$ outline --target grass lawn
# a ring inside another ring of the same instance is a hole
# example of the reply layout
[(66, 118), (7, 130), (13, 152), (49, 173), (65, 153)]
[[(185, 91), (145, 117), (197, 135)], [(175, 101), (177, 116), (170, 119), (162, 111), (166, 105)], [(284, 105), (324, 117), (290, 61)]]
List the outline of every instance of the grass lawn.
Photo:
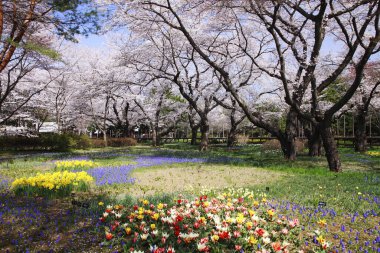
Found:
[[(146, 146), (137, 146), (129, 149), (119, 148), (80, 150), (67, 153), (4, 153), (0, 155), (0, 252), (117, 252), (122, 249), (119, 243), (105, 243), (104, 225), (98, 221), (107, 205), (121, 204), (130, 208), (142, 198), (156, 205), (161, 202), (173, 205), (179, 194), (184, 198), (190, 199), (206, 193), (211, 196), (228, 188), (245, 188), (259, 196), (262, 207), (275, 209), (277, 214), (288, 219), (299, 219), (303, 235), (318, 229), (323, 232), (331, 246), (324, 252), (380, 252), (380, 156), (355, 153), (348, 149), (340, 149), (343, 173), (336, 174), (328, 171), (325, 157), (311, 158), (301, 154), (296, 161), (287, 161), (282, 158), (281, 153), (274, 151), (263, 151), (260, 145), (252, 145), (230, 149), (223, 147), (215, 146), (205, 153), (198, 152), (195, 147), (183, 144), (168, 144), (160, 148), (153, 148)], [(15, 195), (8, 185), (16, 178), (34, 176), (38, 173), (57, 172), (55, 161), (88, 160), (95, 162), (96, 166), (80, 169), (85, 171), (95, 179), (87, 192), (77, 192), (70, 197), (50, 198), (39, 196)]]

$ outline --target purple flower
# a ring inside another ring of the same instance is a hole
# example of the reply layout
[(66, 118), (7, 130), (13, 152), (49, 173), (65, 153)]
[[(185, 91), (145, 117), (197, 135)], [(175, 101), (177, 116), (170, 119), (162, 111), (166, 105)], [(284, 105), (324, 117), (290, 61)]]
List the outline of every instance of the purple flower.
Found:
[(165, 164), (188, 163), (202, 162), (205, 160), (196, 158), (179, 158), (167, 157), (145, 156), (138, 156), (135, 161), (138, 162), (135, 164), (118, 166), (114, 167), (98, 167), (87, 170), (87, 173), (94, 177), (97, 185), (105, 185), (127, 183), (134, 183), (136, 178), (130, 178), (131, 171), (137, 168), (157, 166)]

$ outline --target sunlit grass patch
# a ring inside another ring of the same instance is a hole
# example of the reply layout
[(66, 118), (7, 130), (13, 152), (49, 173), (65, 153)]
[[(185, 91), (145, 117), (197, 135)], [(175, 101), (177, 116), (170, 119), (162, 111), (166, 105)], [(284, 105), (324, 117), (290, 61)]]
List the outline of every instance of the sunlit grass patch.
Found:
[(271, 172), (256, 168), (246, 168), (218, 165), (209, 165), (205, 164), (199, 165), (189, 164), (185, 166), (177, 165), (144, 169), (134, 171), (132, 175), (136, 180), (134, 185), (129, 188), (129, 192), (133, 195), (151, 195), (165, 193), (182, 192), (180, 191), (198, 192), (205, 187), (212, 188), (240, 187), (259, 186), (263, 188), (266, 183), (274, 182), (286, 174), (278, 172)]

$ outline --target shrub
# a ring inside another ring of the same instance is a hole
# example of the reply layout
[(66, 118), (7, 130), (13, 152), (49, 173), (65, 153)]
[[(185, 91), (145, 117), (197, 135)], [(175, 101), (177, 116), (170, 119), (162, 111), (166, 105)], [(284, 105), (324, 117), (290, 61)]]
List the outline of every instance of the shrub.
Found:
[(99, 139), (95, 138), (94, 139), (90, 139), (91, 147), (96, 148), (101, 148), (105, 147), (105, 145), (103, 139)]
[(262, 150), (265, 151), (279, 151), (281, 150), (281, 146), (280, 142), (276, 139), (271, 139), (273, 140), (266, 141), (266, 142), (262, 144)]
[(305, 148), (307, 145), (307, 141), (305, 140), (300, 139), (296, 139), (296, 142), (295, 142), (297, 153), (303, 152)]
[(74, 136), (74, 137), (76, 141), (75, 148), (80, 149), (87, 149), (91, 147), (91, 138), (90, 140), (89, 136), (85, 135), (81, 135), (77, 136)]
[(137, 143), (136, 139), (132, 138), (112, 138), (108, 140), (108, 145), (112, 147), (118, 147), (133, 146), (137, 145)]
[[(276, 139), (271, 140), (267, 141), (266, 142), (262, 144), (262, 150), (265, 151), (281, 151), (281, 146), (280, 142)], [(296, 139), (295, 144), (297, 153), (298, 153), (302, 152), (305, 148), (305, 146), (306, 142), (300, 139)]]
[(244, 145), (248, 143), (249, 141), (249, 136), (243, 135), (238, 135), (237, 138), (237, 143), (241, 145)]
[(40, 195), (49, 197), (56, 196), (68, 196), (72, 190), (84, 191), (88, 189), (89, 183), (93, 181), (93, 178), (84, 171), (78, 172), (72, 172), (65, 171), (61, 172), (48, 173), (42, 174), (40, 173), (33, 177), (25, 178), (26, 177), (18, 178), (12, 182), (11, 187), (15, 192), (16, 194), (20, 194), (25, 193), (28, 195)]
[[(113, 147), (120, 147), (133, 146), (137, 145), (137, 140), (133, 138), (108, 138), (107, 141), (108, 146)], [(104, 140), (102, 139), (91, 139), (91, 146), (96, 148), (100, 148), (105, 147)]]
[[(65, 151), (69, 150), (69, 149), (75, 145), (75, 141), (74, 140), (70, 135), (62, 134), (44, 134), (37, 138), (36, 140), (37, 144), (39, 142), (43, 150)], [(36, 148), (37, 150), (38, 148), (38, 144)]]
[(14, 136), (4, 136), (0, 137), (0, 145), (3, 150), (46, 150), (63, 151), (68, 150), (72, 141), (69, 136), (65, 135), (53, 134), (48, 134), (46, 135), (41, 135), (40, 137), (36, 137)]
[(214, 138), (210, 138), (209, 140), (209, 144), (220, 144), (222, 141), (220, 139)]
[(72, 148), (80, 148), (84, 149), (90, 147), (90, 141), (88, 137), (84, 135), (60, 134), (43, 134), (38, 137), (16, 136), (4, 136), (0, 137), (0, 145), (3, 150), (37, 150), (60, 151), (66, 151)]

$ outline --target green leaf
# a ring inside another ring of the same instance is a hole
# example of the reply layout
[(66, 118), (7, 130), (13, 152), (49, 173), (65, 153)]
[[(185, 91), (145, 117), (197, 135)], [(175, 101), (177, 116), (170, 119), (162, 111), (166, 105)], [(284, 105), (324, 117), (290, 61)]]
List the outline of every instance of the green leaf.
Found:
[(24, 44), (14, 42), (11, 38), (8, 38), (6, 41), (12, 45), (18, 48), (22, 48), (29, 51), (33, 51), (38, 53), (41, 55), (46, 56), (54, 60), (60, 60), (61, 56), (57, 51), (46, 46), (38, 44), (32, 42), (28, 42)]
[(34, 51), (40, 54), (48, 57), (54, 60), (60, 60), (61, 56), (56, 50), (52, 49), (42, 45), (40, 45), (33, 43), (26, 43), (24, 47), (27, 51), (28, 50)]

